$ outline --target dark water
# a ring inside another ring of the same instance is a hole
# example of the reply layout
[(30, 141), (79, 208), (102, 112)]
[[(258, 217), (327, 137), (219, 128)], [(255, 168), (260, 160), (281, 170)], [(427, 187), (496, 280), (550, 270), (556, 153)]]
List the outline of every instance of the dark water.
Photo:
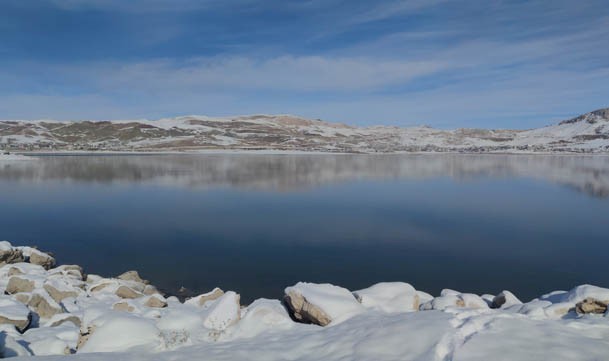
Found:
[(163, 156), (47, 156), (36, 162), (0, 163), (0, 237), (18, 245), (29, 244), (54, 252), (60, 262), (82, 264), (87, 272), (111, 276), (133, 268), (155, 284), (170, 291), (184, 286), (200, 293), (216, 286), (239, 291), (246, 302), (258, 297), (280, 298), (283, 288), (300, 280), (335, 283), (356, 290), (380, 281), (407, 281), (419, 289), (437, 294), (443, 287), (478, 293), (495, 293), (508, 288), (526, 300), (548, 291), (586, 283), (609, 287), (609, 157), (552, 156), (394, 155), (375, 156), (355, 155), (167, 155)]

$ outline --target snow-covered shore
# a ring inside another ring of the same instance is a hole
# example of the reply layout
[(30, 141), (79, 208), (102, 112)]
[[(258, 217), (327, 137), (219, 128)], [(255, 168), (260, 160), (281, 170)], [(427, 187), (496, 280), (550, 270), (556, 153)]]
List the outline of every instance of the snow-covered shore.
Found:
[(5, 154), (1, 152), (0, 153), (0, 162), (5, 162), (26, 161), (30, 161), (35, 160), (38, 158), (32, 156), (28, 156), (19, 154)]
[(477, 295), (445, 289), (435, 297), (402, 282), (380, 283), (363, 290), (352, 291), (335, 285), (300, 282), (287, 288), (283, 300), (258, 299), (248, 306), (241, 306), (238, 292), (217, 289), (182, 302), (175, 297), (166, 297), (133, 270), (111, 279), (88, 274), (78, 265), (56, 266), (53, 256), (29, 247), (15, 247), (7, 242), (0, 242), (0, 314), (0, 350), (3, 357), (51, 355), (51, 359), (75, 358), (87, 360), (193, 360), (432, 360), (437, 361), (460, 360), (609, 360), (609, 289), (584, 284), (567, 291), (556, 291), (524, 303), (507, 290), (496, 295)]

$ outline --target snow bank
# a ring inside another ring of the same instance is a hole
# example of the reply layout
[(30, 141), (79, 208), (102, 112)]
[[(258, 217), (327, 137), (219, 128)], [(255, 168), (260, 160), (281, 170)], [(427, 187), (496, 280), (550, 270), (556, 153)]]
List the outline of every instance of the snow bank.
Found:
[(113, 278), (90, 275), (83, 281), (84, 270), (77, 266), (61, 266), (49, 269), (27, 262), (32, 254), (29, 248), (13, 247), (9, 242), (0, 242), (0, 253), (7, 264), (0, 265), (0, 291), (8, 291), (9, 280), (18, 278), (27, 281), (11, 286), (9, 294), (0, 295), (0, 356), (46, 356), (50, 360), (62, 361), (70, 353), (70, 360), (106, 360), (110, 357), (128, 361), (151, 360), (288, 360), (373, 360), (377, 361), (416, 360), (448, 361), (507, 360), (513, 361), (534, 360), (595, 361), (607, 359), (609, 351), (609, 289), (588, 285), (579, 286), (567, 291), (554, 291), (524, 304), (508, 290), (496, 295), (479, 295), (446, 289), (435, 297), (402, 282), (380, 283), (355, 292), (330, 284), (299, 283), (285, 289), (285, 300), (258, 299), (246, 307), (241, 307), (239, 293), (217, 289), (183, 302), (174, 297), (165, 298), (151, 285), (132, 272)]

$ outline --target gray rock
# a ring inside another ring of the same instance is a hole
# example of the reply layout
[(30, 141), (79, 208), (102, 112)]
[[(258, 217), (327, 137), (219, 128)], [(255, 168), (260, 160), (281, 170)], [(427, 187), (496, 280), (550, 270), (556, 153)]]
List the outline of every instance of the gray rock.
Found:
[(504, 290), (493, 298), (491, 308), (503, 308), (521, 304), (523, 303), (512, 293), (510, 291)]

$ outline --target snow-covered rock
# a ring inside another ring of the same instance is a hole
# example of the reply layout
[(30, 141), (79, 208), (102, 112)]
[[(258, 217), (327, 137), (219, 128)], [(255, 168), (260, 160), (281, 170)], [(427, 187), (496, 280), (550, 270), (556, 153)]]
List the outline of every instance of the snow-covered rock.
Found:
[(203, 325), (209, 329), (221, 331), (234, 324), (240, 320), (240, 295), (232, 291), (229, 291), (214, 301), (205, 311), (203, 318)]
[(494, 297), (492, 303), (492, 308), (506, 308), (511, 306), (523, 304), (513, 293), (509, 292), (511, 291), (504, 290)]
[(135, 349), (146, 351), (153, 351), (160, 343), (160, 330), (154, 325), (153, 321), (125, 314), (124, 316), (113, 316), (109, 317), (99, 324), (91, 334), (87, 341), (78, 350), (79, 353), (103, 352), (123, 352)]
[(410, 284), (401, 282), (386, 282), (382, 283), (378, 283), (368, 288), (353, 292), (354, 295), (363, 306), (367, 308), (376, 309), (385, 312), (406, 312), (417, 311), (419, 308), (420, 298), (418, 293)]
[(29, 309), (19, 302), (14, 300), (7, 296), (0, 296), (0, 324), (7, 324), (14, 325), (19, 331), (23, 332), (30, 324), (31, 318), (31, 314)]
[(319, 284), (300, 282), (295, 285), (285, 289), (285, 301), (291, 311), (294, 318), (300, 321), (314, 323), (323, 326), (325, 326), (335, 321), (340, 321), (359, 313), (363, 311), (364, 307), (360, 304), (349, 290), (341, 287), (329, 284)]

